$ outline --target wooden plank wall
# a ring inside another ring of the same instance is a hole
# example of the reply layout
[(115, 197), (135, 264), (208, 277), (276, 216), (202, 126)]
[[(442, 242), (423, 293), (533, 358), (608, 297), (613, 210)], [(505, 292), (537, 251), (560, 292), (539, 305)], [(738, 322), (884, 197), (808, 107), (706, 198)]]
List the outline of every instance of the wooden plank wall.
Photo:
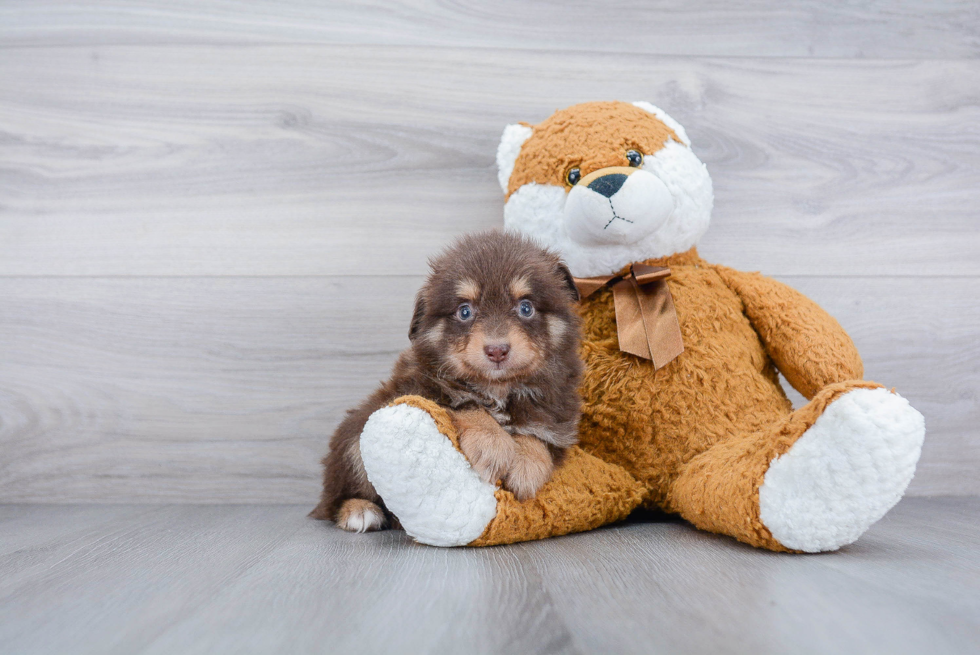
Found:
[(130, 0), (110, 3), (40, 0), (0, 5), (0, 502), (133, 501), (202, 502), (312, 502), (318, 491), (318, 460), (341, 413), (373, 387), (405, 344), (411, 300), (430, 255), (459, 233), (501, 225), (502, 200), (492, 163), (499, 133), (506, 122), (540, 120), (561, 106), (593, 99), (650, 100), (683, 122), (716, 184), (715, 222), (699, 248), (706, 258), (747, 270), (761, 270), (806, 292), (836, 315), (864, 352), (868, 377), (895, 387), (927, 416), (928, 437), (911, 494), (980, 494), (980, 305), (980, 14), (974, 2), (864, 2), (840, 8), (814, 1), (630, 3), (482, 1), (377, 3)]

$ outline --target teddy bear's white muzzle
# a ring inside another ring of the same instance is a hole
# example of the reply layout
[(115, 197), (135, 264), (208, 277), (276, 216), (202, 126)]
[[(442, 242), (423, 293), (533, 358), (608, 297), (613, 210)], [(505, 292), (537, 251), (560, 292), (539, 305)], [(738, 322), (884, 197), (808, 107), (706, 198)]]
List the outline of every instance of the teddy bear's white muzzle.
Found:
[(622, 175), (612, 175), (595, 178), (590, 184), (578, 184), (569, 191), (564, 210), (565, 225), (570, 237), (579, 244), (629, 244), (634, 243), (654, 232), (663, 225), (674, 211), (674, 200), (666, 185), (654, 174), (641, 170), (636, 170), (622, 181)]

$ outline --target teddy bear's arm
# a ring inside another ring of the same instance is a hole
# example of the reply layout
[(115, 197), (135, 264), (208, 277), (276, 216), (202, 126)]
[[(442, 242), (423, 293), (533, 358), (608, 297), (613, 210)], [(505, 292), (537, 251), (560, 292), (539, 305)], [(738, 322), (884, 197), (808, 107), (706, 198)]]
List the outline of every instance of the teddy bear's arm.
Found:
[(830, 384), (863, 378), (863, 364), (854, 343), (836, 320), (806, 296), (781, 283), (757, 273), (747, 273), (719, 266), (717, 270), (727, 285), (741, 297), (745, 314), (762, 340), (770, 356), (791, 385), (809, 400), (821, 389)]

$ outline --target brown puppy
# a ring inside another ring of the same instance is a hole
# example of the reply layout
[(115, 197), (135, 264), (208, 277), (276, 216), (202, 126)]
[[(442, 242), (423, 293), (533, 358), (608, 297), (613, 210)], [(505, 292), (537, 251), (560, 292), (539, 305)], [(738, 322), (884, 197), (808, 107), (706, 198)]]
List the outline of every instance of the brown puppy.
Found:
[(579, 297), (570, 273), (558, 257), (524, 237), (498, 232), (487, 232), (462, 238), (430, 264), (432, 271), (417, 297), (409, 334), (411, 347), (399, 356), (390, 379), (358, 407), (350, 411), (331, 439), (330, 452), (324, 460), (324, 486), (321, 502), (310, 516), (333, 520), (342, 528), (360, 533), (396, 524), (369, 481), (360, 458), (359, 437), (370, 414), (402, 395), (420, 395), (451, 409), (460, 434), (460, 446), (475, 470), (489, 483), (500, 481), (521, 500), (533, 497), (548, 479), (568, 448), (576, 442), (580, 407), (578, 388), (583, 369), (578, 354), (580, 327), (574, 305)]

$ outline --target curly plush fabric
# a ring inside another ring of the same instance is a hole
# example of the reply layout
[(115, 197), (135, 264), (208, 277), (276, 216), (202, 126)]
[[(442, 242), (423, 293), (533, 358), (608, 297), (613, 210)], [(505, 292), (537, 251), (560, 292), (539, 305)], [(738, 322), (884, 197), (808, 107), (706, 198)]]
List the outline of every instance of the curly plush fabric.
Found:
[(827, 551), (854, 541), (872, 524), (881, 518), (901, 497), (912, 478), (920, 454), (925, 427), (923, 418), (902, 396), (883, 388), (852, 387), (827, 404), (811, 426), (789, 446), (789, 450), (771, 461), (759, 488), (759, 518), (776, 541), (784, 547), (809, 552)]
[(721, 266), (714, 266), (716, 270), (729, 287), (739, 295), (746, 315), (766, 346), (767, 353), (792, 386), (809, 400), (824, 386), (837, 381), (863, 378), (863, 364), (852, 342), (837, 321), (796, 290), (756, 273), (745, 273)]
[(474, 546), (496, 545), (544, 538), (589, 530), (624, 519), (641, 503), (644, 491), (643, 486), (621, 468), (593, 457), (576, 446), (568, 451), (565, 460), (552, 479), (539, 492), (535, 498), (520, 503), (511, 492), (501, 489), (496, 490), (497, 515), (479, 538), (468, 545)]
[(824, 389), (809, 404), (763, 430), (719, 443), (685, 464), (671, 487), (668, 504), (672, 509), (699, 528), (732, 536), (751, 545), (781, 551), (791, 550), (773, 538), (769, 528), (760, 520), (759, 503), (759, 490), (771, 462), (788, 451), (805, 431), (813, 425), (830, 403), (848, 391), (879, 388), (875, 383), (855, 381), (835, 384)]
[[(599, 458), (620, 465), (645, 484), (648, 490), (644, 503), (647, 507), (678, 511), (669, 498), (670, 487), (684, 464), (720, 441), (764, 430), (791, 411), (791, 405), (779, 384), (777, 371), (762, 342), (743, 310), (743, 301), (712, 266), (701, 260), (695, 249), (671, 257), (648, 260), (644, 263), (671, 268), (667, 284), (673, 296), (686, 352), (657, 372), (650, 362), (620, 352), (616, 332), (612, 293), (605, 289), (588, 298), (582, 306), (584, 336), (583, 353), (587, 366), (583, 384), (584, 410), (580, 431), (581, 447)], [(804, 313), (822, 315), (823, 311), (809, 301)]]
[(368, 478), (385, 500), (387, 507), (399, 517), (406, 532), (423, 543), (441, 546), (464, 545), (479, 537), (496, 514), (496, 500), (493, 486), (481, 480), (455, 446), (452, 422), (441, 406), (419, 397), (405, 397), (371, 415), (361, 434), (360, 443), (361, 456)]

